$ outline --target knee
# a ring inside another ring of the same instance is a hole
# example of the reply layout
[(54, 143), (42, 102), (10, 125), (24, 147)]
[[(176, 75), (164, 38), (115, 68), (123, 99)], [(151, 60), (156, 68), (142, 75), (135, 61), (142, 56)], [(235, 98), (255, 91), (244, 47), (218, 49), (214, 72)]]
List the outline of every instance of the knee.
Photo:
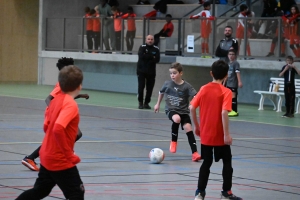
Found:
[(186, 133), (190, 132), (191, 130), (192, 132), (192, 128), (191, 124), (187, 123), (183, 125), (183, 127)]
[(177, 114), (173, 115), (172, 118), (173, 122), (179, 124), (181, 121), (181, 119), (179, 115)]
[(272, 39), (272, 43), (275, 43), (273, 44), (277, 43), (278, 39), (278, 37), (276, 37)]
[(209, 159), (205, 158), (207, 159), (204, 159), (203, 164), (202, 162), (201, 168), (210, 168), (213, 162), (213, 158)]

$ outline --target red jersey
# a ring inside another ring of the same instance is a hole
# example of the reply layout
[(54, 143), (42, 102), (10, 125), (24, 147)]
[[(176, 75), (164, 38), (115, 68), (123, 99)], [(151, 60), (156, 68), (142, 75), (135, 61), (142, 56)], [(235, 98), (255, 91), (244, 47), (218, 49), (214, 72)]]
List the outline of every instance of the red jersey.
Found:
[(91, 19), (91, 15), (89, 14), (85, 14), (86, 22), (86, 30), (88, 31), (92, 31), (93, 27), (93, 19)]
[(288, 25), (289, 23), (289, 35), (297, 35), (298, 23), (297, 19), (300, 15), (300, 14), (293, 14), (286, 16), (282, 16), (283, 21), (287, 23), (287, 20), (289, 20)]
[(61, 94), (61, 89), (58, 81), (55, 86), (54, 85), (54, 89), (51, 91), (50, 95), (53, 97), (56, 97), (60, 92)]
[(167, 32), (168, 37), (172, 37), (171, 36), (174, 30), (174, 26), (172, 22), (168, 22), (170, 23), (166, 23), (163, 28), (163, 32), (164, 32), (169, 29), (168, 34)]
[(122, 13), (116, 13), (114, 16), (114, 30), (117, 32), (122, 30), (122, 18), (121, 17)]
[[(201, 31), (201, 37), (206, 38), (208, 38), (210, 33), (211, 33), (212, 30), (211, 21), (212, 20), (216, 19), (212, 16), (211, 15), (209, 10), (204, 10), (199, 13), (195, 15), (190, 16), (190, 19), (195, 19), (202, 18), (204, 19), (201, 19), (200, 23)], [(208, 19), (205, 19), (203, 18), (207, 18)]]
[(79, 157), (75, 155), (73, 150), (77, 135), (78, 130), (79, 118), (79, 111), (78, 106), (74, 99), (70, 95), (60, 92), (51, 102), (50, 106), (46, 109), (45, 113), (44, 128), (45, 134), (40, 151), (40, 156), (41, 164), (48, 170), (52, 171), (56, 171), (68, 169), (73, 167), (80, 161)]
[(100, 26), (101, 28), (100, 24), (101, 26), (100, 20), (102, 19), (98, 18), (101, 16), (98, 14), (97, 13), (94, 19), (93, 17), (93, 26), (92, 30), (95, 32), (100, 32)]
[(134, 13), (128, 14), (130, 13), (127, 13), (123, 15), (122, 16), (123, 19), (127, 19), (127, 30), (130, 31), (135, 31), (136, 29), (135, 20), (136, 14)]
[(190, 103), (194, 108), (201, 107), (199, 108), (200, 124), (200, 130), (201, 144), (212, 146), (221, 146), (225, 145), (224, 140), (224, 133), (222, 120), (222, 116), (221, 114), (223, 110), (231, 111), (232, 103), (232, 91), (222, 85), (217, 83), (212, 82), (207, 84), (200, 88), (200, 90)]

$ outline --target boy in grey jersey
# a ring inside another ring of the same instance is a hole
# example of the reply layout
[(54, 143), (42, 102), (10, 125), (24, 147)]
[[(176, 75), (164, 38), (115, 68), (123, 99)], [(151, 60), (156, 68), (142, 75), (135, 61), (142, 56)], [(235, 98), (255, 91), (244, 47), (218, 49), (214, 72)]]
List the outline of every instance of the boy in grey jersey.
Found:
[(228, 76), (226, 80), (226, 87), (230, 89), (232, 92), (232, 111), (228, 113), (228, 116), (231, 117), (238, 116), (237, 103), (238, 105), (237, 99), (238, 91), (238, 87), (240, 87), (240, 89), (243, 85), (241, 80), (240, 71), (240, 66), (238, 62), (236, 60), (236, 54), (235, 50), (232, 49), (228, 51), (228, 55), (229, 61), (228, 66), (229, 64)]
[(171, 79), (170, 81), (166, 81), (159, 92), (159, 95), (157, 103), (154, 107), (154, 112), (159, 112), (160, 104), (164, 96), (165, 98), (165, 111), (169, 119), (173, 122), (171, 127), (172, 133), (172, 140), (170, 146), (170, 153), (176, 153), (178, 134), (179, 125), (181, 124), (182, 129), (186, 132), (188, 139), (192, 152), (192, 161), (197, 161), (201, 159), (201, 157), (197, 151), (197, 147), (196, 142), (191, 124), (191, 120), (189, 114), (189, 98), (195, 96), (197, 92), (190, 84), (182, 79), (183, 71), (182, 65), (179, 63), (172, 63), (172, 64), (169, 70)]

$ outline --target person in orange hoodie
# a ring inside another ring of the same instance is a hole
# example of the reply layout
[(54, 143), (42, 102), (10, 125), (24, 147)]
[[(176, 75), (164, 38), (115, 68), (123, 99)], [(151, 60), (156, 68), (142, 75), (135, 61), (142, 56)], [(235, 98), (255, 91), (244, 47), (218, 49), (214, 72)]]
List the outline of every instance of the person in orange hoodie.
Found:
[[(86, 32), (87, 42), (88, 50), (92, 50), (93, 48), (93, 20), (90, 18), (92, 18), (91, 13), (90, 15), (91, 9), (89, 7), (85, 7), (85, 13), (84, 18), (86, 18)], [(87, 51), (90, 53), (93, 51)]]
[(94, 45), (94, 49), (93, 53), (98, 53), (98, 51), (100, 44), (101, 29), (99, 28), (101, 28), (100, 17), (99, 13), (97, 9), (92, 9), (90, 13), (93, 18), (93, 35)]
[(284, 16), (282, 16), (283, 20), (289, 25), (289, 33), (290, 47), (295, 55), (296, 57), (300, 57), (300, 50), (299, 39), (300, 39), (298, 31), (298, 24), (299, 20), (297, 19), (300, 15), (299, 8), (296, 6), (298, 5), (295, 5), (291, 7), (291, 14)]
[(136, 34), (136, 30), (135, 19), (136, 15), (133, 11), (133, 9), (130, 5), (128, 8), (128, 13), (127, 13), (123, 15), (122, 16), (123, 19), (127, 19), (127, 28), (126, 39), (127, 51), (132, 51), (134, 44), (134, 39)]
[(114, 22), (114, 26), (116, 42), (116, 50), (119, 51), (121, 50), (121, 38), (122, 22), (122, 17), (121, 19), (122, 13), (118, 7), (113, 6), (111, 9), (111, 10), (113, 14)]

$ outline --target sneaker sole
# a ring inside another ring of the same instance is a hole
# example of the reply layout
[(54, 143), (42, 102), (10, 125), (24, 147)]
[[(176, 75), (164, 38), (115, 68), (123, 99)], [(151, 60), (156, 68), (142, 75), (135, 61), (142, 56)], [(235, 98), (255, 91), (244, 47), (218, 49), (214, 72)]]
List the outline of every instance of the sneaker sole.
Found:
[(23, 160), (22, 159), (22, 164), (28, 168), (29, 169), (33, 171), (40, 171), (36, 169), (31, 165), (27, 162)]

